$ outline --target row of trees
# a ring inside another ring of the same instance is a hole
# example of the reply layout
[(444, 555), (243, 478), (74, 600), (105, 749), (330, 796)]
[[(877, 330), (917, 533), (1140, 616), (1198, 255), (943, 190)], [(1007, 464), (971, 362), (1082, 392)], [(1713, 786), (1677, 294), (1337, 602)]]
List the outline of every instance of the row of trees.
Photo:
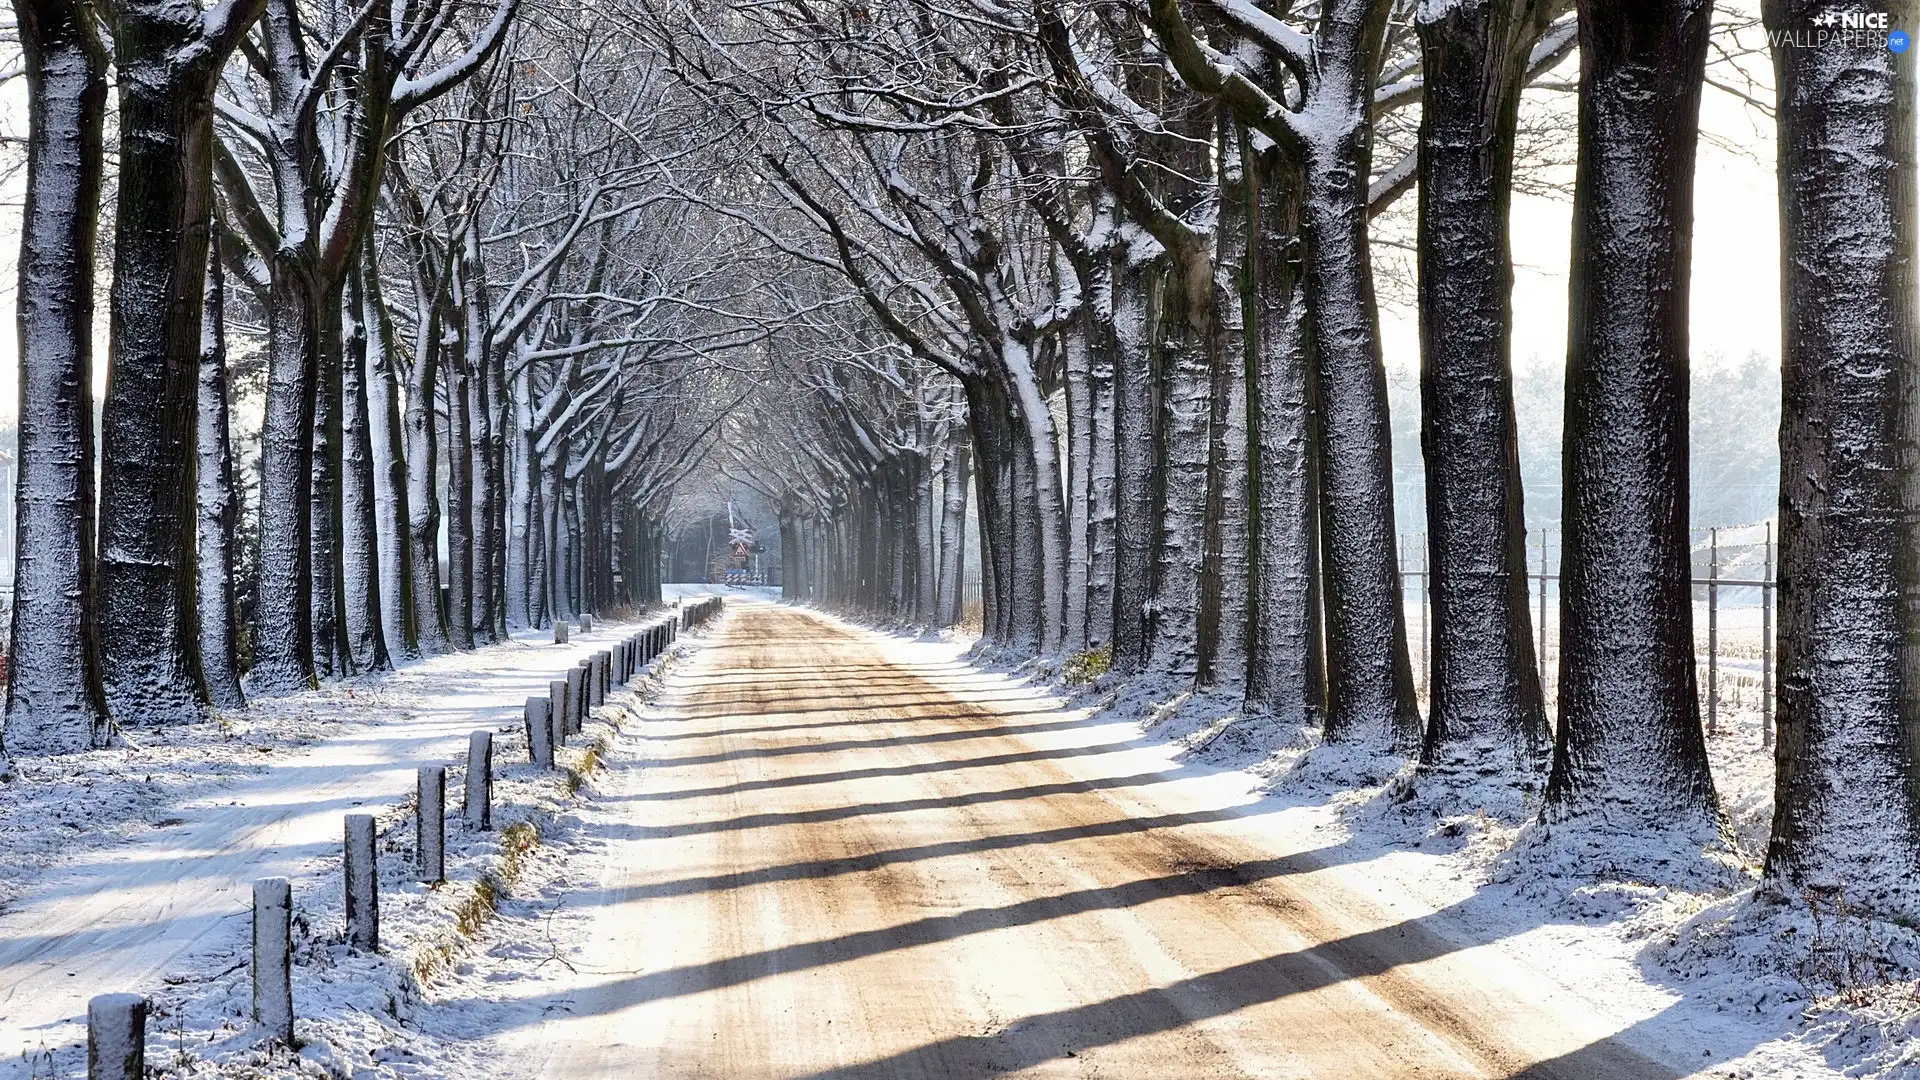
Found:
[[(1467, 781), (1540, 792), (1559, 832), (1710, 842), (1720, 823), (1697, 712), (1688, 582), (1687, 301), (1697, 115), (1714, 34), (1709, 0), (1620, 5), (1532, 0), (1194, 0), (673, 4), (636, 0), (588, 7), (223, 0), (209, 9), (136, 0), (15, 0), (30, 101), (21, 296), (20, 540), (6, 743), (17, 754), (98, 746), (110, 725), (186, 720), (243, 698), (484, 641), (579, 610), (657, 598), (660, 533), (690, 475), (752, 485), (780, 510), (785, 578), (793, 595), (919, 622), (957, 618), (968, 529), (978, 536), (987, 642), (1018, 655), (1106, 654), (1121, 675), (1166, 679), (1386, 755), (1418, 756), (1417, 788), (1439, 799)], [(1920, 615), (1914, 596), (1913, 59), (1844, 41), (1774, 50), (1785, 272), (1779, 800), (1768, 873), (1776, 885), (1898, 892), (1920, 867)], [(1563, 473), (1561, 698), (1550, 718), (1531, 653), (1510, 335), (1510, 195), (1569, 142), (1576, 154)], [(1416, 261), (1434, 663), (1425, 716), (1410, 675), (1395, 548), (1391, 444), (1371, 242), (1402, 234)], [(106, 392), (94, 438), (90, 330), (103, 192), (113, 213)], [(1770, 30), (1801, 30), (1812, 9), (1785, 1), (1765, 11)], [(1522, 105), (1536, 83), (1578, 106)], [(258, 442), (233, 437), (235, 419), (259, 415)]]
[[(658, 183), (663, 168), (698, 143), (650, 51), (590, 10), (521, 11), (518, 1), (357, 6), (322, 0), (223, 0), (215, 6), (22, 0), (16, 7), (29, 106), (20, 277), (19, 545), (4, 746), (15, 755), (69, 752), (105, 744), (113, 725), (179, 723), (245, 704), (246, 691), (274, 693), (486, 641), (572, 613), (658, 600), (661, 523), (677, 480), (697, 467), (723, 409), (723, 377), (705, 358), (764, 336), (760, 323), (730, 311), (725, 238), (687, 242), (686, 206)], [(111, 273), (108, 351), (97, 441), (91, 332), (95, 279)], [(96, 220), (111, 211), (111, 266), (101, 265)], [(235, 437), (241, 418), (259, 420), (258, 442)]]
[[(1694, 685), (1688, 529), (1688, 295), (1697, 120), (1715, 28), (1706, 0), (1620, 5), (1521, 0), (1331, 0), (1310, 6), (1230, 0), (823, 6), (799, 1), (653, 13), (650, 30), (725, 127), (745, 177), (689, 196), (787, 258), (815, 290), (854, 298), (783, 379), (778, 429), (752, 471), (781, 506), (788, 592), (893, 618), (952, 620), (948, 533), (976, 494), (987, 642), (1020, 655), (1106, 652), (1120, 674), (1164, 676), (1345, 742), (1417, 758), (1416, 788), (1433, 796), (1491, 778), (1544, 795), (1544, 817), (1563, 835), (1661, 840), (1635, 850), (1697, 850), (1721, 831)], [(1894, 898), (1920, 868), (1920, 679), (1915, 679), (1914, 514), (1913, 60), (1858, 41), (1775, 49), (1785, 301), (1779, 791), (1768, 881)], [(1508, 209), (1540, 138), (1552, 142), (1551, 106), (1521, 108), (1526, 86), (1577, 93), (1563, 477), (1560, 700), (1550, 718), (1533, 657), (1512, 380)], [(1424, 717), (1410, 675), (1395, 546), (1390, 440), (1370, 240), (1399, 201), (1413, 202), (1433, 643), (1432, 691)], [(1782, 2), (1764, 12), (1769, 31), (1803, 30), (1814, 7)]]

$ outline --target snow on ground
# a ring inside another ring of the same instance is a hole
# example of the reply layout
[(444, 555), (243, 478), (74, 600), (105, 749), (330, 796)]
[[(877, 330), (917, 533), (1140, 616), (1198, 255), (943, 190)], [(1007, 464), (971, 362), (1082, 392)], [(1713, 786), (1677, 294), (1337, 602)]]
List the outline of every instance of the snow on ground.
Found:
[[(464, 960), (492, 910), (537, 880), (567, 836), (569, 806), (580, 780), (528, 766), (520, 706), (579, 660), (629, 634), (639, 624), (606, 624), (557, 647), (543, 630), (470, 653), (439, 657), (385, 676), (348, 680), (317, 691), (255, 702), (249, 710), (202, 725), (131, 732), (124, 747), (59, 759), (25, 759), (19, 781), (0, 786), (0, 858), (9, 908), (0, 919), (0, 1077), (71, 1076), (84, 1072), (84, 998), (111, 989), (150, 994), (149, 1061), (165, 1076), (454, 1076), (474, 1071), (458, 1063), (458, 1046), (439, 1046), (401, 1022), (432, 985)], [(267, 1060), (248, 1030), (250, 978), (245, 946), (249, 882), (273, 874), (294, 879), (297, 960), (294, 988), (301, 1056)], [(341, 815), (358, 806), (380, 821), (382, 954), (355, 956), (342, 945), (339, 849)], [(413, 882), (412, 797), (416, 765), (448, 764), (447, 885), (430, 889)], [(471, 832), (459, 819), (466, 734), (475, 728), (495, 731), (495, 830)], [(575, 774), (584, 774), (622, 716), (658, 684), (645, 676), (613, 695), (561, 760)]]
[[(1218, 780), (1284, 812), (1263, 817), (1270, 827), (1306, 831), (1350, 852), (1382, 895), (1447, 913), (1461, 934), (1499, 946), (1548, 981), (1618, 1018), (1628, 1036), (1651, 1048), (1697, 1055), (1706, 1076), (1731, 1078), (1920, 1077), (1920, 933), (1910, 926), (1858, 917), (1839, 897), (1826, 911), (1776, 904), (1755, 896), (1772, 814), (1773, 750), (1763, 747), (1757, 684), (1735, 691), (1724, 682), (1719, 729), (1707, 746), (1730, 837), (1695, 838), (1677, 851), (1623, 853), (1641, 874), (1620, 880), (1567, 864), (1566, 852), (1538, 842), (1538, 795), (1496, 785), (1451, 790), (1438, 805), (1413, 797), (1409, 766), (1396, 758), (1322, 746), (1315, 732), (1292, 730), (1162, 680), (1101, 678), (1081, 687), (1050, 686), (1093, 714), (1132, 723), (1179, 764), (1233, 770)], [(1755, 618), (1722, 621), (1722, 646), (1758, 652)], [(1029, 665), (1014, 675), (1052, 677), (1045, 665)]]
[[(373, 746), (390, 788), (366, 803), (382, 820), (382, 953), (356, 956), (341, 944), (337, 805), (323, 806), (328, 842), (273, 852), (295, 876), (298, 952), (295, 986), (301, 1054), (264, 1055), (248, 1032), (243, 903), (229, 898), (226, 932), (206, 932), (171, 960), (161, 984), (131, 987), (154, 996), (149, 1060), (164, 1077), (436, 1077), (485, 1075), (491, 1063), (473, 1059), (487, 1020), (435, 1002), (476, 999), (563, 967), (591, 968), (593, 944), (571, 933), (565, 902), (596, 879), (594, 844), (579, 829), (573, 780), (527, 767), (517, 719), (522, 684), (489, 697), (485, 681), (527, 668), (529, 650), (552, 650), (531, 638), (254, 706), (244, 714), (196, 727), (132, 733), (135, 745), (55, 761), (26, 760), (21, 781), (0, 788), (0, 897), (14, 906), (115, 870), (114, 857), (154, 847), (150, 835), (289, 787), (273, 777), (342, 745)], [(957, 689), (1069, 711), (1092, 725), (1112, 725), (1203, 801), (1260, 809), (1245, 819), (1278, 848), (1341, 847), (1343, 884), (1370, 892), (1384, 908), (1427, 921), (1539, 981), (1540, 995), (1605, 1018), (1629, 1042), (1672, 1060), (1697, 1061), (1697, 1077), (1792, 1080), (1840, 1075), (1884, 1080), (1920, 1076), (1920, 940), (1911, 928), (1860, 920), (1850, 912), (1776, 908), (1754, 899), (1753, 887), (1771, 813), (1772, 757), (1760, 747), (1758, 703), (1746, 694), (1708, 745), (1733, 841), (1719, 874), (1612, 883), (1556, 878), (1524, 863), (1531, 797), (1502, 789), (1459, 792), (1444, 817), (1395, 797), (1406, 781), (1400, 761), (1319, 747), (1315, 738), (1153, 679), (1062, 687), (1051, 664), (1006, 673), (976, 668), (948, 677)], [(434, 890), (412, 882), (411, 761), (428, 753), (453, 762), (464, 731), (483, 724), (496, 730), (496, 831), (476, 834), (458, 822), (459, 769), (449, 771), (448, 884)], [(0, 1077), (77, 1076), (82, 1069), (71, 1024), (16, 1030), (14, 998), (0, 995), (0, 1025), (30, 1052), (0, 1064)], [(613, 696), (563, 762), (583, 772), (588, 747), (604, 748), (658, 688), (657, 675)], [(924, 667), (964, 657), (970, 638), (898, 634), (885, 647)], [(668, 601), (711, 594), (777, 599), (777, 590), (670, 585)], [(623, 632), (606, 626), (577, 640), (558, 668)], [(16, 912), (0, 916), (0, 949), (19, 946)], [(675, 646), (674, 658), (702, 645), (695, 635)]]

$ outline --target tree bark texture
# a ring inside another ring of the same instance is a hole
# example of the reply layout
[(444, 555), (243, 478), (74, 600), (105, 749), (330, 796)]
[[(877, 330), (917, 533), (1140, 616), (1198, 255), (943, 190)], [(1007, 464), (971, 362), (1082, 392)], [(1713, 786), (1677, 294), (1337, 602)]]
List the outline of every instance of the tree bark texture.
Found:
[(1711, 14), (1710, 0), (1664, 0), (1644, 5), (1580, 4), (1580, 153), (1574, 203), (1565, 435), (1559, 722), (1547, 795), (1549, 819), (1584, 817), (1617, 827), (1636, 822), (1685, 831), (1714, 815), (1714, 794), (1698, 712), (1693, 647), (1688, 501), (1688, 289), (1697, 121)]

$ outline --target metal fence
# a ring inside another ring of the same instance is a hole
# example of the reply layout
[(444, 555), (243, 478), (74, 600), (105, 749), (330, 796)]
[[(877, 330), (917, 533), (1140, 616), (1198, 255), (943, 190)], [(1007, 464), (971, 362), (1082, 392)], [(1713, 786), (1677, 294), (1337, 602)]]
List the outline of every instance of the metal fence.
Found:
[[(1757, 707), (1761, 746), (1772, 745), (1775, 697), (1774, 626), (1777, 583), (1775, 541), (1771, 521), (1749, 525), (1696, 529), (1693, 566), (1695, 662), (1701, 668), (1705, 727), (1708, 735), (1720, 735), (1734, 719)], [(1558, 596), (1557, 552), (1550, 547), (1551, 531), (1541, 530), (1529, 538), (1529, 593), (1532, 600), (1537, 665), (1549, 708), (1554, 708), (1559, 665)], [(1410, 649), (1416, 660), (1416, 686), (1423, 699), (1428, 696), (1432, 654), (1429, 568), (1425, 534), (1407, 534), (1400, 537), (1400, 561)]]

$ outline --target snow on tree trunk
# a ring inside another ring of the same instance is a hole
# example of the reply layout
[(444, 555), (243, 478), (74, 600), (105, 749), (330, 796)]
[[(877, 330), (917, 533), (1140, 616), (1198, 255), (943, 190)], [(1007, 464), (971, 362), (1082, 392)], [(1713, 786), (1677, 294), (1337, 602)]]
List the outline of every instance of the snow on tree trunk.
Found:
[[(343, 414), (341, 448), (342, 459), (340, 504), (341, 604), (349, 656), (354, 670), (373, 671), (391, 668), (382, 621), (380, 555), (374, 475), (373, 432), (368, 387), (368, 330), (363, 320), (365, 305), (355, 289), (350, 291), (344, 311), (345, 339), (341, 368)], [(349, 281), (357, 286), (360, 275), (352, 274)]]
[(1250, 637), (1249, 582), (1251, 574), (1248, 348), (1244, 290), (1249, 257), (1250, 195), (1245, 134), (1224, 113), (1218, 122), (1220, 151), (1217, 178), (1220, 210), (1214, 237), (1210, 406), (1206, 522), (1206, 554), (1199, 631), (1199, 670), (1202, 681), (1226, 691), (1239, 692), (1245, 685)]
[(1316, 435), (1312, 418), (1313, 374), (1297, 250), (1300, 213), (1299, 168), (1275, 150), (1253, 159), (1258, 167), (1255, 215), (1249, 227), (1254, 238), (1249, 346), (1253, 351), (1253, 478), (1257, 492), (1254, 530), (1253, 603), (1255, 617), (1247, 696), (1286, 725), (1313, 726), (1323, 715), (1325, 683), (1319, 651), (1320, 616), (1314, 587), (1318, 538), (1312, 461)]
[[(268, 298), (268, 385), (262, 437), (259, 521), (260, 582), (252, 637), (253, 662), (248, 681), (255, 692), (281, 692), (309, 688), (316, 684), (312, 653), (307, 538), (311, 512), (314, 386), (318, 364), (316, 339), (310, 325), (316, 317), (310, 292), (298, 284), (297, 274), (290, 266), (271, 276)], [(289, 260), (284, 252), (275, 259)]]
[(1152, 667), (1187, 680), (1199, 675), (1199, 615), (1206, 556), (1205, 541), (1209, 465), (1213, 321), (1210, 258), (1193, 260), (1204, 264), (1196, 269), (1176, 255), (1164, 280), (1160, 346), (1165, 377), (1162, 417), (1164, 468), (1153, 600)]
[(118, 95), (118, 179), (109, 337), (109, 376), (101, 410), (100, 613), (108, 708), (121, 723), (186, 723), (202, 718), (207, 702), (199, 654), (193, 553), (197, 532), (190, 491), (203, 301), (212, 207), (213, 89), (230, 44), (210, 44), (203, 21), (178, 19), (174, 6), (157, 0), (117, 0), (104, 10), (113, 32)]
[[(1920, 333), (1915, 310), (1915, 55), (1863, 44), (1775, 48), (1784, 306), (1778, 730), (1775, 808), (1765, 876), (1775, 889), (1844, 893), (1847, 904), (1913, 916), (1920, 863), (1920, 664), (1920, 535), (1915, 522), (1920, 500)], [(1804, 0), (1768, 4), (1766, 23), (1775, 32), (1801, 32), (1822, 8)]]
[(377, 951), (379, 945), (378, 878), (375, 818), (366, 814), (345, 815), (343, 862), (346, 939), (350, 948), (367, 952)]
[(1574, 200), (1564, 461), (1559, 722), (1547, 795), (1548, 820), (1584, 819), (1617, 831), (1638, 822), (1689, 837), (1705, 829), (1717, 813), (1698, 711), (1693, 651), (1688, 520), (1688, 284), (1697, 121), (1711, 15), (1711, 0), (1665, 0), (1640, 7), (1580, 4), (1580, 153)]
[(238, 620), (234, 583), (235, 531), (239, 506), (235, 490), (229, 419), (229, 395), (225, 332), (224, 281), (220, 261), (210, 254), (206, 267), (205, 304), (198, 374), (196, 443), (196, 494), (197, 548), (195, 559), (199, 648), (206, 687), (213, 705), (230, 710), (247, 705), (240, 684), (238, 660)]
[(310, 611), (313, 657), (317, 676), (340, 677), (353, 672), (344, 613), (344, 561), (342, 515), (344, 417), (341, 300), (338, 290), (316, 289), (314, 299), (317, 366), (314, 396), (310, 530), (308, 537), (308, 566), (311, 584)]
[(420, 766), (417, 772), (416, 806), (417, 868), (419, 881), (435, 885), (444, 880), (446, 770), (444, 766)]
[[(27, 184), (17, 269), (20, 387), (17, 453), (15, 587), (10, 638), (4, 743), (12, 754), (67, 753), (99, 745), (105, 738), (106, 711), (101, 679), (95, 548), (92, 324), (95, 244), (103, 160), (102, 140), (107, 60), (88, 5), (57, 0), (20, 0), (14, 4), (27, 84)], [(9, 771), (0, 756), (0, 776)]]
[(362, 243), (365, 250), (359, 269), (362, 320), (366, 335), (366, 375), (375, 514), (375, 549), (379, 554), (380, 620), (390, 660), (412, 659), (419, 657), (418, 628), (413, 600), (412, 546), (407, 542), (408, 500), (407, 464), (391, 318), (380, 292), (379, 269), (372, 243)]
[(269, 1037), (285, 1045), (292, 1045), (294, 1019), (291, 984), (292, 927), (291, 883), (286, 877), (255, 880), (252, 893), (252, 1018), (255, 1025)]
[(504, 581), (508, 625), (512, 627), (537, 626), (540, 621), (535, 609), (533, 578), (533, 546), (538, 516), (534, 470), (536, 454), (531, 436), (532, 414), (530, 377), (523, 370), (513, 381), (505, 427), (509, 441), (507, 466), (508, 486), (507, 494), (508, 526)]
[[(1328, 690), (1327, 739), (1409, 751), (1418, 745), (1421, 729), (1407, 645), (1396, 549), (1390, 429), (1367, 236), (1368, 131), (1365, 90), (1355, 90), (1346, 130), (1307, 148), (1302, 226), (1306, 252), (1306, 294), (1314, 329), (1312, 338), (1324, 412), (1321, 504)], [(1353, 78), (1363, 88), (1371, 79)]]
[(1091, 378), (1091, 348), (1087, 315), (1083, 312), (1066, 332), (1063, 341), (1067, 431), (1067, 481), (1066, 504), (1067, 538), (1062, 651), (1077, 654), (1088, 648), (1090, 540), (1092, 469), (1093, 409)]
[(116, 993), (95, 996), (88, 1001), (87, 1080), (144, 1080), (146, 1073), (145, 1059), (146, 1027), (149, 1006), (146, 998), (137, 994)]
[(1113, 267), (1111, 253), (1101, 252), (1095, 285), (1090, 291), (1091, 351), (1089, 377), (1091, 400), (1088, 421), (1091, 432), (1088, 450), (1089, 460), (1087, 611), (1086, 639), (1089, 649), (1111, 648), (1113, 635), (1116, 546), (1113, 530), (1116, 499), (1114, 409), (1114, 380), (1119, 344), (1113, 320)]
[[(958, 421), (950, 432), (947, 450), (947, 480), (943, 518), (945, 530), (941, 540), (940, 576), (941, 624), (950, 626), (959, 624), (964, 614), (964, 572), (967, 498), (970, 484), (971, 451), (968, 426)], [(817, 540), (810, 531), (806, 542), (810, 548)]]
[(1508, 226), (1517, 109), (1529, 54), (1552, 9), (1520, 0), (1426, 0), (1416, 12), (1425, 79), (1418, 164), (1421, 349), (1422, 450), (1426, 468), (1432, 647), (1431, 707), (1422, 753), (1422, 770), (1481, 776), (1500, 768), (1530, 786), (1543, 771), (1551, 741), (1532, 643), (1525, 546), (1526, 537), (1509, 348), (1512, 280)]
[(1149, 298), (1166, 272), (1164, 254), (1144, 236), (1128, 247), (1115, 287), (1115, 321), (1117, 340), (1114, 412), (1116, 463), (1113, 669), (1122, 675), (1141, 673), (1149, 662), (1153, 631), (1154, 533), (1158, 527), (1156, 494), (1162, 457), (1151, 340), (1153, 334)]
[(408, 561), (412, 571), (411, 592), (419, 653), (430, 656), (447, 652), (450, 647), (442, 604), (438, 550), (440, 513), (437, 489), (438, 445), (434, 411), (441, 351), (433, 336), (422, 335), (424, 348), (415, 356), (409, 372), (404, 413)]
[(452, 645), (463, 650), (475, 646), (473, 628), (474, 549), (472, 404), (473, 380), (467, 357), (458, 345), (448, 353), (451, 361), (445, 386), (447, 426), (446, 474), (447, 624)]

